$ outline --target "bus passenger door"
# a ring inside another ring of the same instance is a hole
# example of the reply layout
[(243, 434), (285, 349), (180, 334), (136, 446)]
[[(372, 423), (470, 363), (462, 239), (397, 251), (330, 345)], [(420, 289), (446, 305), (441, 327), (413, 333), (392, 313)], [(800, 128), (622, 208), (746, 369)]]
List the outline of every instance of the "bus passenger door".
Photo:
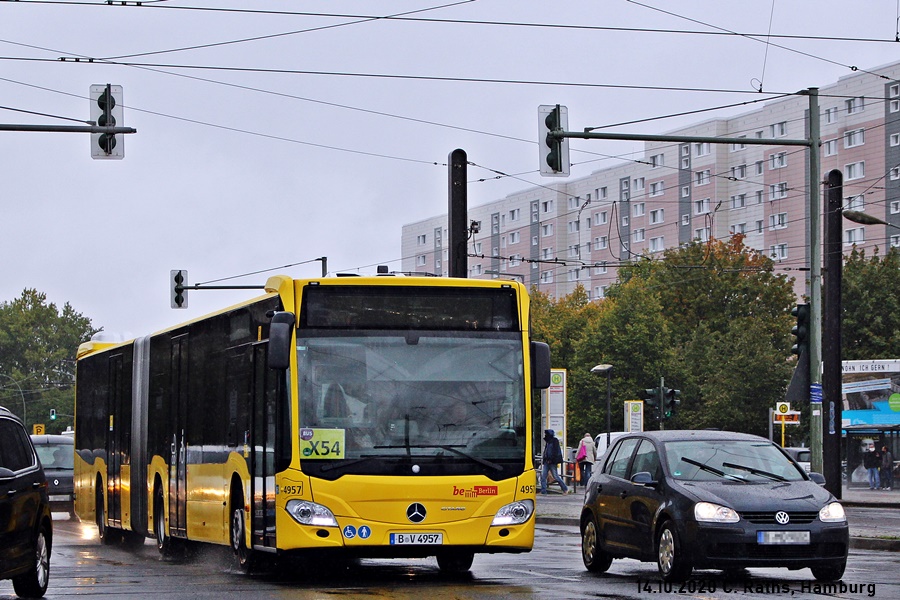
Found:
[(266, 359), (267, 343), (254, 344), (253, 355), (253, 428), (252, 455), (253, 475), (251, 479), (252, 510), (251, 533), (253, 546), (275, 546), (275, 492), (274, 488), (276, 413), (277, 372), (268, 368)]
[(187, 417), (189, 370), (188, 336), (185, 334), (172, 339), (171, 352), (171, 377), (169, 427), (170, 434), (169, 463), (169, 521), (170, 535), (177, 537), (186, 537), (186, 450), (185, 429)]
[(107, 525), (113, 527), (120, 528), (122, 516), (121, 511), (121, 467), (123, 452), (123, 431), (131, 425), (125, 422), (123, 407), (125, 400), (123, 390), (123, 354), (117, 354), (110, 357), (109, 362), (108, 380), (109, 392), (106, 396), (107, 402), (106, 412), (108, 421), (105, 428), (106, 432), (106, 440), (105, 447), (107, 451), (106, 462), (107, 475), (106, 480), (107, 506), (106, 511)]

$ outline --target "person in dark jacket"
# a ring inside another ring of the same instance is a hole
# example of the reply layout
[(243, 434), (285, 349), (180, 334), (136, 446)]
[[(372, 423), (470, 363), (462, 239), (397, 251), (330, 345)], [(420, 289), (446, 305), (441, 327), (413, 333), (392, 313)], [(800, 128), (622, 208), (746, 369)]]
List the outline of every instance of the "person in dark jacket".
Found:
[(893, 456), (887, 446), (883, 446), (882, 449), (881, 480), (881, 489), (886, 490), (891, 490), (893, 483)]
[(547, 494), (547, 481), (548, 473), (552, 475), (555, 481), (559, 484), (561, 489), (564, 494), (568, 494), (568, 487), (558, 473), (557, 469), (557, 465), (563, 462), (563, 458), (559, 440), (556, 438), (554, 430), (548, 428), (544, 433), (545, 446), (542, 456), (541, 485), (541, 494)]

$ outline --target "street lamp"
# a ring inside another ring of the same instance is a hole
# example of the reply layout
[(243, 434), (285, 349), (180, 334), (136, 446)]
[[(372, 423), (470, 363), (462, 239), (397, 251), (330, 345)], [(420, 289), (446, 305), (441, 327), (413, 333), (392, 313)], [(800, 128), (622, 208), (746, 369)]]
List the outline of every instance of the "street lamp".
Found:
[(0, 374), (0, 376), (6, 377), (8, 379), (13, 382), (13, 383), (17, 388), (20, 394), (23, 406), (23, 424), (27, 423), (27, 408), (23, 392), (22, 392), (21, 388), (15, 379), (14, 379), (8, 375), (4, 374)]
[(611, 373), (613, 366), (609, 364), (600, 364), (595, 366), (591, 369), (591, 373), (602, 374), (606, 373), (607, 379), (606, 418), (607, 448), (610, 446), (611, 440)]

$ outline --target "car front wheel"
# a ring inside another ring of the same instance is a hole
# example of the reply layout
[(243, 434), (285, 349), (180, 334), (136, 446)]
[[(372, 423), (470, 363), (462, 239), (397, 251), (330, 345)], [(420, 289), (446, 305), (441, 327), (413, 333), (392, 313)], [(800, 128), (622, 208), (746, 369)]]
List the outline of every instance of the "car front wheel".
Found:
[(606, 572), (612, 564), (612, 557), (601, 549), (600, 543), (599, 530), (595, 517), (591, 516), (584, 524), (582, 528), (582, 556), (583, 562), (588, 571), (599, 573)]
[(846, 565), (846, 561), (836, 564), (821, 566), (817, 566), (811, 567), (811, 571), (815, 579), (819, 581), (835, 581), (840, 580), (845, 570)]
[(35, 541), (34, 554), (35, 563), (29, 571), (13, 578), (13, 586), (16, 593), (19, 597), (36, 598), (43, 597), (48, 587), (50, 566), (50, 549), (48, 536), (44, 524), (39, 529)]
[(675, 525), (669, 520), (662, 527), (659, 534), (657, 544), (658, 568), (663, 580), (669, 582), (678, 582), (683, 581), (689, 577), (692, 571), (693, 567), (685, 549), (681, 543)]

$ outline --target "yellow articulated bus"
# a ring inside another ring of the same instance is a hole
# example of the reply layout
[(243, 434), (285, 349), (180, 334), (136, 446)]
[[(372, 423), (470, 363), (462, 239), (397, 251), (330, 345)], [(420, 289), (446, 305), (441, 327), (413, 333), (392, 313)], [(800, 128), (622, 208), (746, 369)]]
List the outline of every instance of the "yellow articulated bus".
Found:
[(249, 570), (262, 561), (335, 552), (339, 557), (436, 557), (442, 571), (468, 571), (476, 553), (527, 552), (533, 547), (535, 494), (531, 404), (532, 393), (549, 385), (550, 359), (548, 345), (530, 340), (528, 295), (519, 282), (422, 277), (344, 277), (298, 280), (277, 276), (269, 278), (262, 296), (172, 328), (123, 343), (89, 341), (79, 348), (76, 385), (75, 470), (76, 512), (81, 519), (98, 523), (101, 542), (154, 540), (163, 556), (179, 552), (189, 540), (231, 546), (240, 569)]

